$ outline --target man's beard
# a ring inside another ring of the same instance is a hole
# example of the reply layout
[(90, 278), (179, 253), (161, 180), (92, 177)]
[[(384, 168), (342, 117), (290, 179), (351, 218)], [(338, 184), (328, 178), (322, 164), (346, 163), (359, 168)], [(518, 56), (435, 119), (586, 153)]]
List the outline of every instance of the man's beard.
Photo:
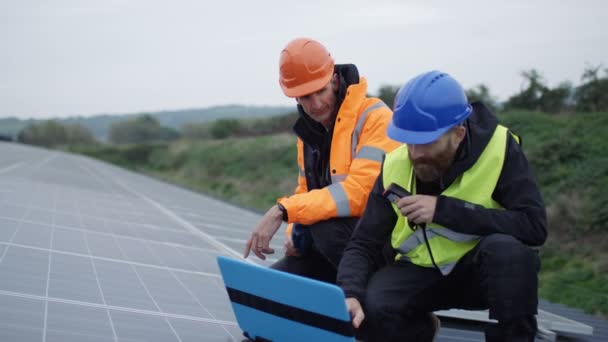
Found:
[(450, 166), (454, 158), (455, 149), (449, 142), (445, 149), (436, 156), (435, 157), (419, 158), (415, 160), (411, 160), (417, 178), (424, 182), (430, 182), (435, 181), (441, 177)]
[(307, 114), (311, 119), (319, 123), (324, 125), (327, 128), (331, 128), (334, 122), (335, 118), (337, 114), (337, 110), (336, 106), (333, 106), (333, 108), (331, 108), (321, 114), (315, 115), (308, 113)]

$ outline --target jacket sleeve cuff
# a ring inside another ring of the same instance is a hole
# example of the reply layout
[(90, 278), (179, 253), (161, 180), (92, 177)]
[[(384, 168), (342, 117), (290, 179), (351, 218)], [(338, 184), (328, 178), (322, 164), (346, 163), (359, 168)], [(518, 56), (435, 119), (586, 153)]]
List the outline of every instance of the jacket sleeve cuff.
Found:
[(473, 233), (468, 231), (462, 231), (463, 224), (462, 223), (463, 218), (469, 217), (473, 213), (468, 213), (464, 211), (474, 211), (484, 207), (463, 200), (451, 197), (440, 195), (437, 200), (433, 222), (445, 227), (449, 227), (463, 233)]
[(285, 197), (278, 198), (276, 202), (277, 205), (282, 212), (283, 214), (283, 221), (287, 223), (291, 223), (289, 221), (289, 197), (283, 196)]
[(358, 291), (354, 289), (343, 288), (344, 294), (345, 294), (345, 298), (353, 298), (357, 299), (360, 303), (362, 305), (363, 305), (364, 297), (363, 291)]
[(288, 213), (285, 207), (279, 202), (277, 202), (277, 206), (281, 212), (282, 214), (282, 219), (284, 222), (288, 222)]

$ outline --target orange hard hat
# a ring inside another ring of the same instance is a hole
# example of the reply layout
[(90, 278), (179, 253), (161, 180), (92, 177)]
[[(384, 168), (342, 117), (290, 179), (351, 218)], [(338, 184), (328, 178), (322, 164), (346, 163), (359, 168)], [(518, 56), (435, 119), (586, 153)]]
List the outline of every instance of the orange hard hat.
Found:
[(330, 54), (324, 46), (315, 40), (307, 38), (297, 38), (288, 43), (281, 53), (279, 62), (280, 72), (279, 82), (284, 94), (289, 97), (298, 97), (307, 95), (315, 92), (323, 88), (330, 80), (334, 71), (334, 61)]

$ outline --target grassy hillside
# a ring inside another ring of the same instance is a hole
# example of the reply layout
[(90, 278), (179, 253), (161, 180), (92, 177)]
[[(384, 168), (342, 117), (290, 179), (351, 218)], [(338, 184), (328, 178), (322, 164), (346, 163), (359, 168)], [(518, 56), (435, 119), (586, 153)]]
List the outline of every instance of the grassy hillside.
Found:
[(543, 268), (541, 275), (541, 295), (545, 298), (583, 308), (589, 312), (600, 312), (608, 316), (608, 220), (608, 147), (604, 141), (608, 133), (608, 113), (588, 113), (560, 116), (551, 116), (535, 113), (510, 113), (500, 116), (504, 123), (523, 136), (523, 146), (537, 175), (548, 208), (549, 224), (549, 238), (542, 250)]
[[(608, 149), (603, 141), (608, 134), (608, 113), (596, 113), (556, 116), (538, 113), (514, 112), (501, 115), (502, 122), (523, 137), (523, 146), (539, 181), (548, 208), (550, 229), (549, 241), (541, 250), (543, 265), (541, 272), (541, 297), (584, 309), (588, 312), (608, 315), (608, 177)], [(233, 137), (222, 140), (183, 140), (170, 144), (156, 144), (119, 147), (79, 147), (71, 150), (102, 159), (201, 191), (253, 209), (266, 210), (279, 196), (293, 192), (297, 176), (295, 138), (288, 133), (243, 138)]]
[(260, 137), (232, 138), (220, 140), (182, 140), (169, 144), (163, 143), (123, 146), (71, 146), (70, 151), (84, 154), (163, 179), (228, 201), (235, 204), (260, 211), (267, 209), (279, 197), (293, 192), (297, 178), (295, 139), (292, 135), (286, 133)]
[(292, 135), (282, 134), (255, 138), (233, 138), (225, 140), (206, 142), (197, 142), (181, 141), (170, 146), (168, 152), (160, 151), (152, 155), (151, 174), (203, 191), (243, 206), (261, 211), (273, 204), (279, 196), (293, 192), (297, 177), (295, 141)]

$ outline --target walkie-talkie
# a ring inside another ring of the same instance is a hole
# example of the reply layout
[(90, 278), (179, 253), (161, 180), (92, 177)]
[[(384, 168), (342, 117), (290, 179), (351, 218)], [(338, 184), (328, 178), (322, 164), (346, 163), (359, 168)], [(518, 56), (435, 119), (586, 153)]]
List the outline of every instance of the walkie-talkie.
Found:
[(411, 193), (395, 183), (391, 183), (385, 190), (383, 194), (384, 197), (387, 198), (390, 202), (395, 203), (400, 199), (403, 197), (409, 196), (412, 194)]
[[(391, 183), (386, 189), (383, 194), (383, 196), (393, 203), (397, 203), (401, 198), (412, 195), (411, 193), (395, 183)], [(412, 231), (417, 231), (418, 227), (422, 228), (423, 235), (425, 243), (431, 259), (432, 263), (437, 270), (443, 275), (440, 268), (437, 265), (434, 258), (428, 239), (426, 231), (426, 223), (416, 224), (408, 220), (408, 225)]]
[[(411, 193), (399, 185), (395, 183), (391, 183), (384, 191), (383, 196), (396, 205), (398, 201), (402, 198), (407, 196), (411, 196)], [(408, 220), (409, 227), (413, 230), (417, 230), (417, 225), (412, 222)]]

